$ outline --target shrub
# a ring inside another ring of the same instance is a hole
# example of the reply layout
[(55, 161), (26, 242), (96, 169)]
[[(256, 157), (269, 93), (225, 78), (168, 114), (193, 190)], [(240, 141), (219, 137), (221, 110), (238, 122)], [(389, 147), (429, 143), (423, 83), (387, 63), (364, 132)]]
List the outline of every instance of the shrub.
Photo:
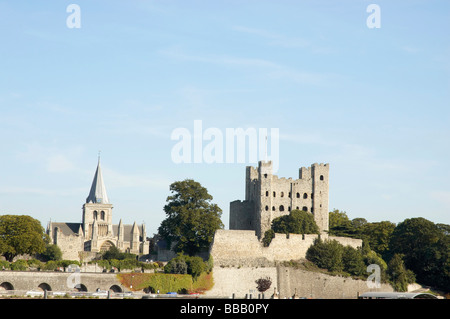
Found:
[(11, 270), (20, 271), (24, 271), (28, 269), (28, 264), (26, 260), (18, 260), (10, 264), (10, 266)]
[(268, 247), (270, 244), (273, 238), (275, 237), (275, 233), (273, 229), (270, 229), (265, 232), (263, 240), (262, 239), (263, 245), (264, 247)]

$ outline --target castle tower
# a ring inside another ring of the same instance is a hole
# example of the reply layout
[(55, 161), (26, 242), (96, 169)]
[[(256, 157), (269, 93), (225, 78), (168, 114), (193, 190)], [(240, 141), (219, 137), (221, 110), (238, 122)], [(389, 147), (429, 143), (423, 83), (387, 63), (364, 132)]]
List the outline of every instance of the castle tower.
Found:
[(316, 223), (321, 233), (328, 231), (328, 214), (329, 164), (313, 164), (309, 167), (302, 167), (299, 171), (299, 179), (285, 178), (280, 178), (272, 173), (272, 162), (260, 161), (257, 168), (251, 167), (246, 167), (246, 177), (245, 200), (241, 201), (237, 200), (230, 203), (230, 229), (243, 230), (254, 230), (260, 239), (270, 227), (274, 218), (289, 214), (290, 210), (302, 210), (313, 214)]
[[(84, 234), (87, 240), (93, 239), (94, 223), (96, 228), (98, 238), (112, 236), (112, 210), (113, 206), (109, 202), (101, 170), (100, 159), (99, 159), (97, 167), (91, 187), (88, 197), (86, 198), (86, 202), (83, 206), (83, 211), (82, 222)], [(100, 248), (91, 245), (91, 249), (95, 250)]]

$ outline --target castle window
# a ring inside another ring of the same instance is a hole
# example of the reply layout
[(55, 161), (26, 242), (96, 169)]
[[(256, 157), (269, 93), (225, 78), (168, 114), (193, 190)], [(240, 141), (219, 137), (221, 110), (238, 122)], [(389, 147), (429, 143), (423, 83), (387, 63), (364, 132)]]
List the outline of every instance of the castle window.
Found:
[(101, 220), (105, 220), (105, 212), (103, 211), (101, 211), (100, 216)]
[(314, 211), (314, 208), (312, 206), (311, 208), (311, 213), (315, 212)]
[(324, 176), (322, 175), (320, 175), (320, 180), (323, 181), (324, 180)]
[(269, 194), (269, 191), (266, 191), (266, 195), (268, 198)]
[(276, 192), (274, 190), (273, 195), (273, 197), (276, 197)]
[(266, 174), (264, 174), (264, 176), (266, 179), (268, 175)]
[(94, 211), (93, 214), (94, 219), (97, 219), (98, 217), (98, 212), (96, 211)]
[(284, 197), (284, 192), (281, 192), (280, 196), (283, 197)]
[(301, 209), (306, 212), (308, 211), (308, 208), (305, 206)]
[(296, 209), (299, 210), (299, 207), (297, 205)]
[(268, 211), (269, 209), (269, 207), (267, 206), (265, 206), (265, 210)]
[(291, 198), (291, 192), (289, 192), (288, 197)]
[(307, 193), (304, 193), (303, 196), (304, 199), (307, 199), (308, 196)]
[(314, 199), (314, 193), (311, 193), (311, 199)]
[(284, 211), (284, 206), (282, 205), (280, 205), (279, 209), (280, 211)]
[(297, 192), (296, 195), (297, 198), (300, 198), (300, 193)]
[(288, 211), (291, 211), (291, 207), (289, 205), (288, 207)]
[(272, 208), (272, 211), (275, 211), (276, 210), (274, 205)]

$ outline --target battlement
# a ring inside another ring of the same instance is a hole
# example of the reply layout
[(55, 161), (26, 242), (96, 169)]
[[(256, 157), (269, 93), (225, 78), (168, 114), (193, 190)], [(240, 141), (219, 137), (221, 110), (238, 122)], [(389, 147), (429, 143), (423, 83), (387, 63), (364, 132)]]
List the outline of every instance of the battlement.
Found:
[(258, 236), (263, 236), (264, 232), (271, 227), (272, 220), (276, 218), (287, 214), (294, 209), (306, 211), (312, 213), (317, 224), (321, 232), (328, 231), (328, 204), (329, 174), (329, 164), (323, 163), (315, 163), (308, 167), (301, 167), (299, 171), (299, 179), (294, 179), (291, 177), (280, 177), (272, 174), (272, 162), (260, 161), (258, 167), (246, 166), (245, 202), (234, 202), (230, 203), (230, 229), (242, 229), (255, 230)]

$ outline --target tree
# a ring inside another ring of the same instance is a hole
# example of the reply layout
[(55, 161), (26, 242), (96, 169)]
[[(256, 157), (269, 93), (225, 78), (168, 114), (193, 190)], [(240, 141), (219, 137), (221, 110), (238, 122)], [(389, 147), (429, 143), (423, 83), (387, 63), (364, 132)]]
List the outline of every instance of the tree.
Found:
[(343, 265), (344, 271), (352, 275), (359, 276), (366, 274), (366, 268), (363, 257), (361, 251), (350, 246), (345, 246), (343, 249), (343, 255), (342, 257), (343, 261)]
[(296, 210), (292, 210), (289, 215), (284, 215), (274, 219), (272, 222), (272, 230), (276, 233), (280, 233), (307, 234), (319, 234), (319, 229), (317, 225), (314, 220), (314, 216), (310, 213), (304, 211)]
[(380, 254), (385, 257), (389, 254), (389, 244), (391, 235), (395, 228), (395, 224), (388, 221), (381, 221), (383, 222), (370, 223), (364, 224), (361, 228), (361, 234), (364, 240), (367, 241), (370, 246), (376, 253)]
[(446, 227), (439, 227), (430, 221), (420, 217), (416, 218), (407, 219), (397, 225), (392, 234), (389, 246), (392, 254), (402, 254), (406, 268), (411, 269), (416, 275), (418, 282), (448, 290), (448, 286), (444, 286), (450, 282), (450, 237), (442, 230)]
[(410, 270), (406, 270), (402, 257), (402, 255), (398, 254), (394, 254), (390, 261), (388, 265), (388, 273), (390, 281), (395, 291), (403, 292), (407, 291), (408, 285), (415, 282), (415, 278), (414, 273)]
[[(356, 235), (355, 226), (352, 222), (348, 217), (345, 211), (340, 211), (336, 209), (329, 213), (329, 234), (334, 236), (357, 237)], [(362, 220), (356, 220), (354, 224), (359, 224)]]
[(342, 271), (344, 267), (343, 260), (343, 245), (335, 240), (327, 240), (323, 241), (320, 239), (316, 239), (312, 245), (308, 249), (306, 253), (306, 259), (307, 259), (315, 264), (320, 268), (327, 269), (330, 271)]
[(58, 261), (62, 259), (62, 252), (60, 248), (56, 245), (52, 244), (47, 244), (43, 253), (41, 255), (40, 253), (40, 258), (42, 258), (46, 261), (51, 261), (49, 260)]
[(15, 256), (25, 254), (29, 254), (42, 253), (45, 249), (45, 235), (44, 230), (39, 221), (27, 215), (2, 215), (0, 218), (0, 254), (4, 256), (11, 263)]
[(224, 227), (221, 218), (222, 211), (216, 204), (210, 203), (213, 198), (201, 184), (191, 179), (185, 179), (187, 180), (175, 182), (170, 185), (170, 190), (173, 195), (167, 197), (167, 204), (163, 207), (167, 217), (163, 221), (158, 229), (159, 234), (170, 244), (175, 241), (178, 242), (173, 249), (177, 252), (184, 252), (189, 255), (193, 255), (198, 252), (208, 249), (213, 239), (215, 231)]

